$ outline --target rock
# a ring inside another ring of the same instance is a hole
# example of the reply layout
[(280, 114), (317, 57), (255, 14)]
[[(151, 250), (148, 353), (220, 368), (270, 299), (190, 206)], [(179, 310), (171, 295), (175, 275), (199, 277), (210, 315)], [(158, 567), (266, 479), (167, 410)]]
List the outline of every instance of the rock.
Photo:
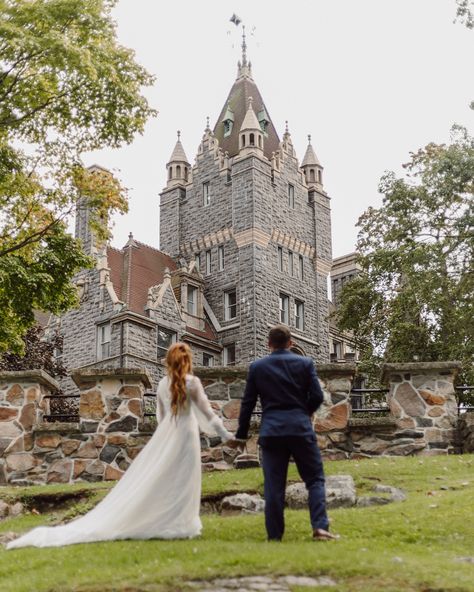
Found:
[(81, 418), (87, 419), (100, 420), (105, 416), (106, 412), (105, 406), (101, 392), (97, 390), (91, 390), (82, 393), (80, 398), (79, 413)]
[(6, 400), (13, 405), (18, 406), (23, 405), (24, 399), (24, 392), (22, 387), (18, 384), (13, 384), (7, 392)]
[(429, 427), (433, 425), (433, 420), (428, 418), (420, 417), (418, 417), (417, 416), (416, 421), (417, 426), (422, 427)]
[(19, 422), (25, 430), (29, 431), (36, 422), (36, 407), (35, 403), (28, 403), (22, 407), (20, 415)]
[(115, 421), (109, 424), (106, 429), (106, 432), (127, 432), (136, 431), (138, 423), (137, 418), (132, 416), (128, 415), (118, 421)]
[(40, 391), (38, 387), (29, 387), (26, 392), (26, 401), (27, 403), (36, 402), (39, 398), (40, 395)]
[(224, 460), (223, 459), (223, 452), (221, 448), (215, 448), (211, 449), (208, 449), (201, 452), (201, 462), (205, 463)]
[(129, 412), (138, 417), (141, 417), (142, 413), (142, 401), (138, 399), (130, 399), (128, 403), (128, 408)]
[(376, 505), (385, 505), (391, 502), (390, 498), (386, 497), (368, 496), (362, 496), (357, 499), (357, 507), (368, 507)]
[(226, 515), (244, 513), (255, 513), (264, 511), (265, 503), (260, 495), (252, 495), (244, 493), (234, 495), (225, 497), (221, 503), (221, 508), (222, 514)]
[(237, 382), (229, 385), (229, 395), (231, 399), (242, 399), (244, 394), (245, 386), (245, 382)]
[(326, 432), (332, 430), (343, 430), (347, 425), (349, 414), (349, 406), (347, 402), (344, 402), (330, 407), (324, 416), (316, 416), (315, 423), (315, 428), (317, 432)]
[(20, 452), (24, 452), (24, 436), (20, 436), (16, 439), (11, 441), (10, 445), (6, 448), (5, 453), (5, 457), (6, 455), (16, 453)]
[(259, 467), (260, 465), (259, 461), (257, 456), (253, 454), (240, 454), (234, 459), (233, 465), (235, 469), (239, 469)]
[(417, 417), (424, 416), (426, 409), (425, 403), (418, 393), (409, 382), (404, 382), (399, 384), (394, 395), (394, 399), (400, 404), (406, 415), (413, 417)]
[(0, 536), (0, 544), (6, 544), (14, 540), (20, 536), (20, 535), (14, 532), (10, 531), (9, 532), (3, 533)]
[(102, 448), (104, 445), (106, 441), (106, 436), (103, 434), (95, 434), (92, 439), (93, 442), (95, 447), (98, 448)]
[(93, 459), (98, 457), (98, 451), (93, 441), (88, 441), (82, 443), (78, 449), (74, 452), (73, 456), (77, 458)]
[(75, 460), (74, 463), (73, 475), (73, 479), (75, 479), (81, 475), (84, 471), (86, 467), (87, 463), (87, 461), (81, 460)]
[(289, 586), (312, 587), (335, 586), (336, 582), (331, 578), (326, 576), (322, 576), (315, 578), (311, 577), (299, 576), (295, 576), (291, 575), (278, 578), (278, 582), (283, 582)]
[(241, 404), (239, 400), (234, 399), (225, 404), (223, 408), (222, 407), (222, 412), (225, 418), (230, 419), (234, 419), (234, 420), (238, 419), (240, 412), (240, 408)]
[(336, 378), (328, 380), (327, 385), (327, 389), (331, 394), (337, 392), (349, 393), (351, 388), (351, 381), (346, 378)]
[(118, 397), (123, 399), (124, 398), (132, 399), (141, 398), (141, 391), (140, 387), (136, 386), (126, 385), (121, 387), (119, 393), (118, 392)]
[(20, 502), (16, 502), (16, 503), (11, 506), (10, 505), (9, 514), (10, 516), (15, 517), (21, 515), (24, 511), (24, 505)]
[(35, 460), (34, 456), (30, 453), (17, 453), (8, 455), (6, 459), (6, 463), (9, 470), (14, 471), (27, 471), (35, 466)]
[(36, 436), (35, 443), (37, 447), (42, 448), (49, 448), (53, 449), (58, 447), (61, 441), (61, 436), (57, 434), (51, 434), (47, 433), (45, 434), (39, 434)]
[(224, 461), (220, 461), (218, 462), (210, 463), (206, 463), (202, 465), (202, 468), (203, 472), (224, 471), (231, 470), (232, 466), (228, 464)]
[(443, 405), (445, 402), (445, 397), (441, 395), (425, 389), (419, 389), (418, 392), (420, 395), (428, 405)]
[(107, 436), (107, 443), (111, 445), (122, 445), (126, 444), (127, 440), (127, 435), (125, 434), (112, 434)]
[(5, 517), (8, 516), (9, 512), (9, 506), (7, 503), (2, 500), (0, 500), (0, 519)]
[(122, 402), (122, 399), (118, 397), (108, 397), (106, 400), (107, 412), (110, 413), (116, 411), (119, 407)]
[(424, 436), (424, 432), (413, 430), (408, 429), (400, 432), (397, 432), (393, 435), (397, 438), (411, 438), (416, 439), (423, 438)]
[(98, 427), (99, 423), (98, 421), (85, 421), (81, 420), (80, 424), (81, 430), (82, 432), (87, 433), (92, 433), (96, 432)]
[(401, 456), (405, 456), (413, 454), (423, 450), (426, 446), (426, 442), (420, 443), (416, 443), (404, 444), (395, 446), (388, 451), (390, 455)]
[(5, 438), (15, 438), (19, 436), (23, 433), (22, 429), (17, 425), (15, 421), (10, 422), (2, 422), (1, 429), (1, 435)]
[(73, 463), (70, 459), (62, 459), (53, 463), (50, 468), (47, 475), (47, 483), (67, 483), (70, 481), (72, 473)]
[(119, 480), (122, 476), (124, 473), (121, 471), (109, 465), (108, 464), (105, 468), (105, 472), (104, 477), (105, 480)]
[(102, 475), (104, 472), (104, 464), (99, 460), (95, 460), (86, 466), (85, 472), (94, 475)]
[(229, 398), (228, 391), (228, 387), (225, 383), (221, 382), (217, 382), (205, 387), (205, 391), (210, 401), (211, 400), (228, 400)]
[(11, 407), (0, 407), (0, 422), (9, 421), (13, 420), (14, 419), (18, 416), (18, 409)]
[(390, 495), (390, 501), (395, 502), (401, 502), (407, 499), (406, 493), (401, 489), (392, 486), (380, 484), (378, 484), (373, 487), (373, 491), (376, 493), (381, 493)]
[(118, 466), (122, 471), (126, 471), (130, 465), (131, 464), (122, 451), (115, 459), (115, 461)]
[(401, 406), (392, 398), (390, 398), (388, 402), (390, 410), (391, 415), (395, 417), (395, 418), (399, 418), (402, 416), (403, 410)]
[(350, 507), (355, 505), (356, 501), (356, 492), (354, 480), (351, 475), (334, 475), (326, 477), (326, 503), (328, 508)]
[(306, 487), (304, 483), (295, 483), (287, 486), (285, 494), (285, 499), (287, 504), (290, 509), (308, 509), (308, 493)]
[(428, 410), (428, 416), (431, 417), (438, 417), (444, 415), (445, 411), (442, 407), (435, 406)]
[(103, 461), (110, 464), (121, 450), (121, 448), (117, 446), (107, 445), (101, 450), (99, 458)]

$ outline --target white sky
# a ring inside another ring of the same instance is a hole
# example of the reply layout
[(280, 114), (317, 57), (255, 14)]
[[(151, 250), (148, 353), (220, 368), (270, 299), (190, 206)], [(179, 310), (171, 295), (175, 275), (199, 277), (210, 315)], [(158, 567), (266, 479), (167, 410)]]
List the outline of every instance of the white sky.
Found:
[(353, 251), (357, 233), (355, 222), (368, 205), (379, 206), (378, 181), (385, 170), (399, 171), (411, 152), (431, 141), (448, 142), (451, 125), (458, 122), (473, 130), (473, 112), (467, 107), (474, 98), (474, 32), (454, 23), (455, 0), (294, 0), (290, 2), (255, 0), (183, 0), (169, 3), (155, 0), (120, 0), (115, 12), (120, 42), (136, 51), (136, 59), (158, 78), (153, 88), (146, 91), (152, 105), (159, 110), (159, 116), (148, 123), (144, 135), (120, 150), (106, 150), (85, 157), (86, 165), (96, 163), (116, 171), (130, 191), (130, 213), (116, 218), (113, 245), (123, 247), (131, 230), (137, 240), (159, 247), (159, 194), (166, 182), (165, 167), (175, 143), (178, 128), (188, 157), (193, 163), (208, 114), (213, 127), (236, 76), (236, 63), (240, 56), (241, 30), (228, 21), (235, 11), (247, 26), (248, 55), (253, 65), (253, 75), (281, 138), (287, 119), (299, 160), (303, 159), (308, 133), (312, 133), (312, 143), (323, 166), (325, 187), (332, 199), (333, 249), (334, 257)]

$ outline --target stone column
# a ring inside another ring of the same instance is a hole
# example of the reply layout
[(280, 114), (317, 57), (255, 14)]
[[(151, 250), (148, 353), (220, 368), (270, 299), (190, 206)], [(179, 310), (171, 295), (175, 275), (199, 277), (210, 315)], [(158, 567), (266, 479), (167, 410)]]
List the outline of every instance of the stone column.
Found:
[(32, 433), (34, 426), (41, 422), (43, 413), (48, 406), (44, 396), (58, 390), (60, 386), (52, 377), (42, 370), (28, 370), (24, 371), (1, 371), (0, 376), (0, 485), (9, 482), (23, 482), (29, 472), (41, 463), (32, 453), (34, 444)]
[(453, 452), (456, 438), (457, 408), (454, 386), (455, 376), (461, 366), (459, 361), (438, 362), (387, 363), (383, 368), (383, 380), (390, 388), (387, 398), (391, 413), (396, 421), (398, 430), (397, 434), (400, 446), (409, 446), (412, 452), (430, 455)]
[(314, 417), (314, 426), (323, 456), (330, 459), (340, 459), (347, 458), (352, 449), (348, 436), (347, 427), (351, 412), (350, 394), (354, 377), (356, 372), (356, 365), (348, 363), (317, 364), (317, 371), (324, 394), (324, 401)]

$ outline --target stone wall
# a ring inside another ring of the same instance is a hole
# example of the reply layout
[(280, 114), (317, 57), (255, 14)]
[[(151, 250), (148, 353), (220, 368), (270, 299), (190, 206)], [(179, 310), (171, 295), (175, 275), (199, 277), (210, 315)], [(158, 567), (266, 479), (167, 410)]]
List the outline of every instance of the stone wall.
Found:
[[(50, 411), (48, 397), (59, 385), (42, 371), (0, 373), (0, 483), (20, 484), (106, 480), (119, 478), (147, 442), (155, 429), (156, 421), (144, 422), (144, 394), (150, 387), (150, 377), (146, 371), (127, 368), (107, 369), (88, 368), (74, 371), (72, 377), (80, 393), (79, 407), (80, 417), (77, 423), (45, 423), (42, 416)], [(391, 414), (384, 417), (361, 417), (352, 415), (350, 401), (351, 388), (356, 371), (355, 364), (318, 364), (318, 373), (324, 393), (324, 403), (312, 419), (323, 456), (328, 459), (354, 459), (381, 455), (442, 454), (474, 451), (474, 413), (465, 413), (458, 419), (453, 383), (459, 364), (452, 362), (433, 363), (386, 364), (383, 376), (390, 389), (387, 398)], [(236, 431), (241, 399), (244, 393), (247, 367), (198, 367), (195, 372), (201, 380), (214, 410), (221, 415), (227, 430)], [(223, 446), (218, 437), (201, 436), (203, 469), (208, 470), (229, 468), (238, 453)], [(251, 424), (251, 434), (246, 453), (258, 455), (257, 439), (260, 416), (256, 413)]]

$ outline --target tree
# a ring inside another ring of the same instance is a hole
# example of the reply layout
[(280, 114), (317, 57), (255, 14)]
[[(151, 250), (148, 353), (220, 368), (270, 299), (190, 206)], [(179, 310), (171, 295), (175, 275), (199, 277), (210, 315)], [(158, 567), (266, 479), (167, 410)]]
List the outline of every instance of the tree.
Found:
[(336, 316), (340, 330), (352, 331), (364, 363), (370, 367), (374, 360), (397, 361), (460, 359), (463, 363), (463, 378), (474, 382), (474, 266), (474, 142), (463, 128), (453, 128), (453, 139), (450, 145), (430, 144), (412, 155), (409, 163), (404, 166), (407, 174), (405, 178), (397, 178), (394, 173), (387, 173), (381, 180), (379, 191), (384, 194), (382, 208), (369, 208), (358, 221), (359, 232), (357, 247), (362, 272), (344, 287)]
[(474, 4), (472, 0), (456, 0), (457, 9), (456, 12), (456, 20), (458, 20), (468, 28), (474, 28)]
[(0, 308), (2, 319), (0, 326), (0, 352), (8, 349), (19, 352), (23, 350), (22, 334), (34, 323), (33, 309), (61, 313), (77, 303), (76, 291), (71, 281), (77, 271), (94, 263), (81, 249), (81, 244), (67, 233), (67, 224), (79, 195), (87, 195), (92, 212), (91, 225), (98, 240), (105, 240), (109, 237), (108, 215), (127, 210), (126, 192), (112, 175), (92, 174), (81, 165), (82, 152), (130, 143), (135, 135), (142, 132), (147, 118), (155, 113), (141, 93), (142, 87), (150, 85), (154, 80), (135, 60), (132, 52), (118, 44), (111, 12), (116, 0), (0, 0)]

